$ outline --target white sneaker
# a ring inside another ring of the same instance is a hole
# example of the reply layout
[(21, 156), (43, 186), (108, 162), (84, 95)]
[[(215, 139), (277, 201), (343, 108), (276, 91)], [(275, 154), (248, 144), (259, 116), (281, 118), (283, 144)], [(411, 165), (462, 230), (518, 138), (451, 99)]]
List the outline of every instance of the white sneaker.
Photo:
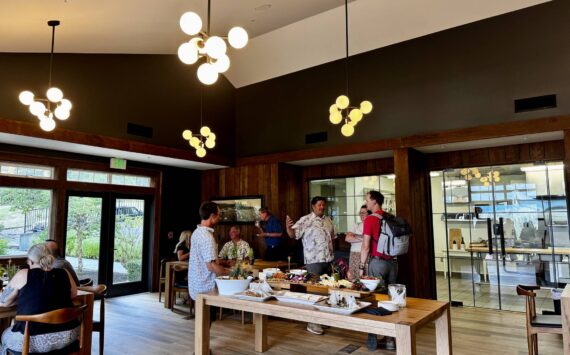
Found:
[(322, 328), (319, 324), (309, 323), (307, 325), (307, 331), (313, 334), (318, 335), (322, 335), (324, 332)]

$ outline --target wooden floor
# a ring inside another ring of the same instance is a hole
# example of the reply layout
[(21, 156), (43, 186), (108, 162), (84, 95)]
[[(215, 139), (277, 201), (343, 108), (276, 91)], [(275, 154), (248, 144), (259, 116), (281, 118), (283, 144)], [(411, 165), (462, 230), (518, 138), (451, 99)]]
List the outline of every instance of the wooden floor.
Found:
[[(108, 299), (106, 313), (106, 339), (105, 354), (113, 355), (126, 354), (192, 354), (194, 339), (194, 321), (185, 319), (182, 310), (188, 310), (180, 304), (180, 313), (173, 313), (158, 302), (157, 294), (146, 293), (130, 296)], [(452, 308), (453, 354), (527, 354), (524, 313), (468, 308)], [(395, 351), (378, 350), (370, 353), (365, 346), (366, 334), (331, 328), (323, 336), (313, 335), (305, 331), (306, 324), (284, 320), (270, 319), (269, 326), (269, 343), (272, 348), (264, 354), (346, 354), (339, 351), (350, 343), (361, 347), (351, 354), (395, 354)], [(214, 322), (212, 326), (211, 346), (213, 354), (257, 354), (253, 349), (253, 325), (249, 323), (242, 326), (239, 315), (227, 314), (223, 320)], [(539, 335), (539, 354), (562, 354), (561, 335)], [(417, 335), (418, 354), (435, 354), (435, 330), (431, 327), (423, 330)], [(98, 354), (98, 333), (93, 334), (93, 354)]]

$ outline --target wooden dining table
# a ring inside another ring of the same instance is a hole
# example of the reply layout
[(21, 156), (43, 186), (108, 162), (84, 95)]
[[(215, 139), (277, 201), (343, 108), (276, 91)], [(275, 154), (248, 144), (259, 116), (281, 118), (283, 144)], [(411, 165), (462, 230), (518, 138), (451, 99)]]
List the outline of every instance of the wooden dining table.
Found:
[[(92, 339), (93, 319), (94, 297), (94, 293), (78, 290), (78, 294), (73, 300), (74, 306), (80, 306), (86, 304), (87, 306), (84, 313), (83, 333), (84, 345), (80, 354), (91, 355)], [(0, 307), (0, 334), (8, 327), (9, 327), (12, 320), (16, 315), (16, 306), (11, 307)]]
[(170, 292), (172, 283), (174, 282), (172, 269), (176, 266), (182, 266), (187, 268), (189, 265), (189, 261), (170, 261), (165, 263), (165, 273), (166, 281), (165, 279), (164, 303), (164, 307), (170, 309), (171, 305), (170, 299), (171, 301)]
[[(255, 302), (234, 297), (219, 295), (216, 290), (211, 292), (199, 294), (195, 305), (196, 309), (195, 330), (195, 354), (204, 355), (209, 354), (210, 342), (210, 307), (220, 307), (244, 311), (253, 313), (253, 322), (255, 327), (254, 348), (256, 352), (264, 352), (269, 349), (268, 336), (268, 316), (314, 323), (349, 330), (388, 336), (396, 337), (396, 354), (401, 355), (416, 354), (416, 331), (431, 322), (435, 322), (436, 340), (436, 354), (441, 355), (452, 354), (450, 311), (449, 303), (425, 299), (413, 298), (407, 298), (407, 307), (386, 316), (378, 316), (362, 312), (351, 315), (343, 315), (321, 311), (309, 305), (292, 304), (275, 300), (269, 300), (265, 302)], [(375, 295), (373, 300), (382, 299), (388, 296), (382, 295)]]

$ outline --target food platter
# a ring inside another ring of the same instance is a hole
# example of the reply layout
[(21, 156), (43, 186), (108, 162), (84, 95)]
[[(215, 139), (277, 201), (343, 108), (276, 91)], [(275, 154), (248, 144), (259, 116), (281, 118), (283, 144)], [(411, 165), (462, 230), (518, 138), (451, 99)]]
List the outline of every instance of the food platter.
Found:
[(358, 307), (349, 308), (345, 307), (335, 307), (330, 305), (327, 300), (322, 300), (312, 305), (314, 307), (325, 312), (338, 314), (345, 315), (349, 315), (356, 312), (361, 310), (371, 305), (371, 302), (358, 302)]
[(261, 295), (257, 294), (257, 296), (254, 296), (256, 293), (249, 291), (245, 291), (234, 295), (236, 297), (240, 299), (245, 300), (257, 302), (264, 302), (275, 297), (272, 295)]
[(278, 300), (282, 302), (295, 303), (299, 304), (312, 305), (317, 302), (327, 299), (329, 297), (325, 296), (304, 293), (285, 291), (278, 291), (274, 293), (274, 297)]

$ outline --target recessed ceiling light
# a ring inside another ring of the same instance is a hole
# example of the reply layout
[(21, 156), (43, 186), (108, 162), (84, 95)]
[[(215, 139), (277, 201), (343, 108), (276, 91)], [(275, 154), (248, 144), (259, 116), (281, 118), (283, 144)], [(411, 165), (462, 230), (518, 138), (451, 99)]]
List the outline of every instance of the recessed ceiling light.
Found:
[(254, 8), (254, 11), (264, 11), (268, 10), (273, 6), (270, 4), (264, 4)]

